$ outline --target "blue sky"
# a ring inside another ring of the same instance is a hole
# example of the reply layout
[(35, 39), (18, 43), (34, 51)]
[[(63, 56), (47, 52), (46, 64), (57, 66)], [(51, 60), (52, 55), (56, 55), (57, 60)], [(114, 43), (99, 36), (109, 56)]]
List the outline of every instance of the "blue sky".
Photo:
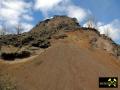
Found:
[(120, 0), (75, 0), (76, 4), (76, 5), (80, 5), (82, 7), (90, 10), (97, 19), (99, 21), (101, 21), (107, 23), (111, 22), (113, 19), (120, 19), (120, 15), (119, 11), (120, 5)]
[(25, 31), (28, 31), (33, 27), (40, 21), (53, 16), (54, 15), (66, 15), (70, 17), (76, 17), (81, 25), (85, 26), (87, 23), (87, 18), (91, 17), (89, 16), (94, 16), (97, 22), (97, 25), (99, 30), (101, 34), (104, 34), (107, 29), (109, 29), (110, 33), (110, 36), (115, 42), (120, 43), (120, 21), (120, 15), (119, 11), (120, 7), (120, 0), (0, 0), (0, 28), (2, 28), (3, 24), (8, 26), (7, 27), (11, 30), (8, 30), (8, 32), (14, 31), (14, 26), (20, 23), (25, 27)]
[[(75, 5), (81, 7), (81, 8), (90, 10), (94, 16), (95, 16), (97, 20), (105, 23), (108, 23), (115, 19), (119, 19), (120, 21), (120, 0), (71, 0)], [(43, 19), (43, 15), (42, 17), (40, 12), (39, 12), (34, 13), (38, 15), (35, 15), (37, 19), (38, 17), (41, 21)], [(55, 15), (57, 14), (53, 13), (51, 13)], [(37, 23), (37, 21), (34, 22)]]

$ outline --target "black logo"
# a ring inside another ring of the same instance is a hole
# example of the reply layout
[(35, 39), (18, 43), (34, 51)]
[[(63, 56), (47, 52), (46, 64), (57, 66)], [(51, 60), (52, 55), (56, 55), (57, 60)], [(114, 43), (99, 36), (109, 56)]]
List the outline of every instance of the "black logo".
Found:
[(118, 88), (118, 77), (99, 77), (99, 87), (102, 88)]

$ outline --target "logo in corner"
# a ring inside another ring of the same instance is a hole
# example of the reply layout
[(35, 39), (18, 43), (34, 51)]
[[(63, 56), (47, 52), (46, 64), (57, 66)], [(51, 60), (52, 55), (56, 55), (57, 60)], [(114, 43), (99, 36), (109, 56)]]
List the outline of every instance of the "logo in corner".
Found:
[(117, 88), (118, 86), (118, 77), (99, 77), (99, 87), (102, 88)]

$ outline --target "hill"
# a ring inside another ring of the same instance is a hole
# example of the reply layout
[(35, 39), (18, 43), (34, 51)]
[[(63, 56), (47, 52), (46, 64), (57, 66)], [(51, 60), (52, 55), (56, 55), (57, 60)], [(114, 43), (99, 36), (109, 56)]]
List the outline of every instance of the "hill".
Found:
[[(26, 51), (30, 52), (30, 56), (26, 58), (15, 58), (14, 61), (6, 61), (0, 60), (0, 71), (2, 76), (1, 77), (6, 75), (12, 79), (15, 83), (16, 84), (11, 84), (17, 88), (17, 90), (100, 90), (98, 81), (99, 77), (120, 77), (120, 63), (119, 58), (120, 54), (119, 45), (115, 44), (111, 39), (103, 35), (100, 35), (98, 31), (96, 29), (90, 28), (84, 28), (80, 26), (76, 20), (77, 19), (67, 17), (65, 16), (55, 16), (55, 17), (49, 20), (42, 21), (29, 32), (18, 35), (13, 35), (1, 36), (1, 51), (7, 52), (6, 56), (11, 55), (10, 53), (19, 54), (22, 52), (20, 51)], [(119, 86), (114, 90), (120, 90)], [(120, 85), (119, 81), (117, 85)], [(108, 89), (104, 89), (102, 90), (106, 90)], [(9, 55), (8, 53), (9, 50)]]

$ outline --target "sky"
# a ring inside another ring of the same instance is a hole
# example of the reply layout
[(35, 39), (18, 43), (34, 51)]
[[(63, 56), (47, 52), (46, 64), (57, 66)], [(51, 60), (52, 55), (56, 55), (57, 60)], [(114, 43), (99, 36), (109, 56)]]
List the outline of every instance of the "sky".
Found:
[(34, 27), (37, 23), (48, 18), (50, 18), (54, 16), (55, 15), (66, 15), (70, 17), (76, 17), (81, 26), (86, 26), (87, 22), (87, 19), (91, 16), (95, 18), (97, 25), (98, 29), (102, 35), (103, 34), (107, 31), (105, 30), (109, 30), (109, 37), (111, 37), (116, 43), (120, 44), (120, 11), (119, 13), (120, 5), (120, 0), (0, 0), (0, 29), (1, 31), (3, 26), (7, 28), (7, 32), (15, 32), (15, 26), (19, 24), (20, 24), (24, 27), (24, 31), (28, 31)]

